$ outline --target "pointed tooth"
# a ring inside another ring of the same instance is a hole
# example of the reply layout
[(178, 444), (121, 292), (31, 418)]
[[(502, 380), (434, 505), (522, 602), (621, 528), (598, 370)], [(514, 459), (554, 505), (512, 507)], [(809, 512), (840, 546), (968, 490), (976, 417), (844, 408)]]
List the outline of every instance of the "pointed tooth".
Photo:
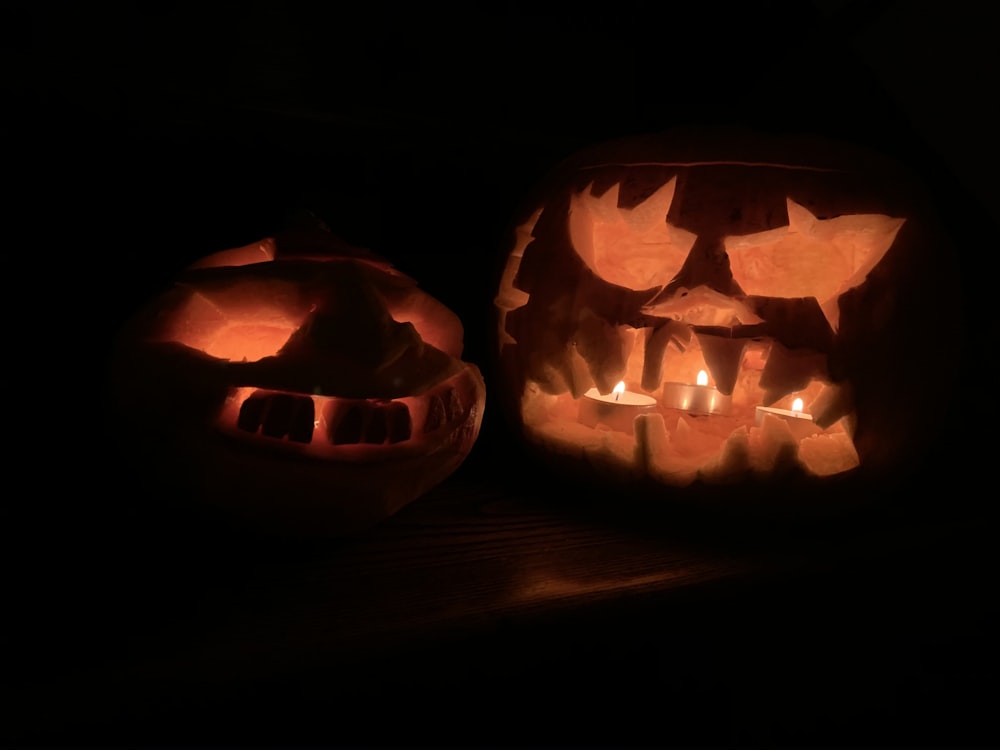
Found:
[(827, 358), (825, 354), (807, 349), (790, 350), (775, 340), (767, 356), (767, 361), (761, 374), (759, 385), (765, 392), (763, 405), (768, 406), (774, 403), (780, 398), (791, 393), (805, 389), (813, 379), (826, 379), (827, 371)]
[(812, 415), (817, 426), (826, 429), (842, 418), (853, 414), (853, 400), (851, 388), (846, 384), (827, 384), (820, 392), (814, 401), (808, 405), (808, 410)]
[(845, 433), (833, 433), (808, 437), (802, 440), (799, 447), (799, 459), (810, 473), (820, 476), (832, 475), (847, 471), (860, 465), (860, 459), (856, 449), (849, 435)]
[(690, 327), (676, 321), (669, 321), (650, 332), (646, 342), (641, 385), (646, 392), (653, 392), (660, 387), (662, 380), (662, 369), (667, 347), (670, 341), (674, 340), (682, 351), (690, 339), (691, 333)]
[(449, 422), (456, 421), (461, 418), (463, 411), (463, 407), (459, 396), (455, 388), (448, 387), (445, 397), (445, 401), (448, 419)]
[(537, 385), (542, 392), (551, 395), (557, 395), (569, 392), (577, 399), (593, 384), (587, 364), (572, 345), (557, 353), (547, 355), (544, 361), (539, 357), (532, 357), (533, 365), (529, 365), (529, 373), (527, 379)]
[(745, 479), (751, 471), (752, 466), (751, 449), (749, 431), (745, 425), (741, 425), (729, 435), (723, 445), (718, 458), (705, 466), (699, 471), (699, 475), (708, 482), (722, 483), (739, 481)]
[(561, 340), (549, 326), (542, 326), (543, 330), (528, 328), (519, 333), (514, 333), (514, 337), (518, 342), (518, 353), (522, 358), (526, 379), (536, 382), (543, 391), (552, 394), (564, 393), (568, 390), (571, 378), (567, 377), (570, 371), (568, 357), (571, 347)]
[(729, 338), (704, 334), (696, 334), (703, 353), (706, 365), (711, 373), (717, 389), (725, 395), (732, 395), (739, 373), (740, 366), (747, 343), (747, 339)]
[(784, 472), (798, 463), (798, 441), (785, 421), (770, 414), (765, 414), (759, 428), (753, 428), (757, 439), (751, 441), (751, 457), (754, 470), (763, 474)]
[(436, 430), (447, 421), (447, 410), (444, 402), (442, 398), (439, 394), (435, 393), (429, 396), (427, 412), (424, 423), (424, 432), (430, 433)]
[(609, 393), (619, 381), (626, 367), (629, 344), (618, 327), (613, 326), (598, 317), (588, 310), (584, 310), (578, 323), (577, 336), (577, 349), (586, 361), (595, 384), (601, 393)]

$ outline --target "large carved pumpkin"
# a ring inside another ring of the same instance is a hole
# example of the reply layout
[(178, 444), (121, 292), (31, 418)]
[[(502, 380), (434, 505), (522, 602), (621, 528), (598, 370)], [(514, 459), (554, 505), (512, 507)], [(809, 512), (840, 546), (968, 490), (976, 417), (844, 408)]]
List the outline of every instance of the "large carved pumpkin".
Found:
[(950, 393), (958, 355), (954, 326), (960, 321), (953, 254), (919, 183), (897, 165), (864, 150), (817, 138), (790, 138), (721, 130), (668, 132), (602, 144), (567, 159), (540, 184), (518, 219), (496, 298), (498, 380), (495, 389), (517, 437), (545, 464), (587, 481), (595, 479), (674, 497), (702, 497), (728, 504), (771, 503), (804, 506), (811, 502), (844, 502), (853, 482), (895, 478), (921, 458), (950, 404), (928, 402), (928, 395)]
[(120, 432), (144, 471), (168, 476), (172, 487), (277, 529), (345, 534), (386, 518), (452, 473), (461, 464), (478, 437), (484, 409), (485, 387), (477, 366), (462, 361), (463, 327), (457, 316), (382, 259), (339, 243), (323, 231), (288, 235), (217, 253), (195, 263), (130, 321), (119, 337), (114, 386)]

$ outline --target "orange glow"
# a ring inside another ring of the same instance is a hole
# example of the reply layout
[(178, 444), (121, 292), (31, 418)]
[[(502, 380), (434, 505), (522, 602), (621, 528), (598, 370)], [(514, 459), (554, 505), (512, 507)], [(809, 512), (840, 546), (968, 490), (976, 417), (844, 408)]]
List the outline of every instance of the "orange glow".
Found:
[(725, 244), (734, 279), (747, 294), (782, 298), (815, 297), (822, 307), (832, 327), (836, 329), (839, 322), (838, 308), (831, 304), (839, 295), (860, 284), (891, 247), (904, 220), (880, 214), (847, 215), (829, 219), (819, 219), (807, 209), (788, 198), (786, 202), (789, 220), (788, 226), (751, 235), (726, 237)]
[(204, 346), (203, 351), (210, 356), (231, 361), (256, 361), (265, 357), (275, 355), (288, 340), (294, 329), (290, 327), (282, 327), (258, 324), (237, 324), (223, 327), (212, 340)]
[(639, 205), (629, 208), (619, 206), (619, 184), (615, 185), (599, 196), (593, 195), (589, 189), (572, 197), (569, 229), (573, 246), (580, 258), (600, 277), (614, 284), (633, 289), (644, 289), (668, 284), (681, 268), (696, 238), (692, 233), (669, 225), (665, 220), (674, 196), (676, 179), (671, 179)]
[(276, 253), (276, 244), (273, 239), (267, 239), (240, 247), (224, 250), (202, 258), (190, 265), (191, 269), (241, 266), (264, 262), (273, 261)]

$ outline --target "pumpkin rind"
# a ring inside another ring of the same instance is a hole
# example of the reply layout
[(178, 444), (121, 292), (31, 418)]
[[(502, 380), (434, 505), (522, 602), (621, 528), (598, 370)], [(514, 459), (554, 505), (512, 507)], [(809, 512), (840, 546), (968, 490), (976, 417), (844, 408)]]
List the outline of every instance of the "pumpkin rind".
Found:
[[(918, 180), (901, 166), (858, 147), (818, 138), (778, 136), (722, 129), (670, 131), (601, 144), (575, 155), (553, 169), (529, 199), (515, 229), (495, 300), (497, 393), (514, 434), (538, 460), (577, 478), (604, 476), (614, 488), (634, 487), (655, 496), (710, 497), (728, 506), (743, 503), (749, 486), (768, 488), (758, 499), (766, 504), (794, 484), (818, 493), (850, 481), (897, 476), (927, 451), (945, 411), (921, 405), (921, 388), (947, 392), (957, 371), (958, 343), (951, 331), (961, 313), (954, 253)], [(659, 414), (638, 417), (633, 432), (583, 425), (576, 414), (584, 392), (593, 386), (604, 395), (621, 379), (631, 391), (657, 396)], [(733, 400), (732, 414), (693, 414), (668, 400), (669, 381), (692, 383), (699, 368), (708, 371), (719, 394)], [(802, 425), (756, 407), (789, 407), (794, 396), (804, 397), (811, 418), (809, 434), (794, 434)], [(931, 299), (956, 313), (939, 317), (928, 308)]]
[(450, 475), (461, 464), (478, 438), (485, 402), (485, 386), (478, 367), (461, 360), (463, 326), (456, 315), (379, 257), (334, 243), (333, 237), (288, 235), (217, 253), (192, 265), (130, 320), (119, 336), (114, 367), (116, 428), (133, 469), (210, 505), (275, 530), (338, 535), (355, 532), (388, 517)]

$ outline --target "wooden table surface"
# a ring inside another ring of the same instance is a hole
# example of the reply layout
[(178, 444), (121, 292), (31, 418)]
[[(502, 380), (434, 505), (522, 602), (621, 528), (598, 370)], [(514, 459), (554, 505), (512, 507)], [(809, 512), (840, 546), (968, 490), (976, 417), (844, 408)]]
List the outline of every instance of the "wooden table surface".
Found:
[(489, 434), (454, 475), (393, 517), (347, 539), (277, 537), (238, 526), (206, 509), (156, 501), (156, 489), (128, 480), (82, 497), (69, 534), (54, 533), (34, 561), (58, 561), (28, 585), (29, 603), (15, 614), (14, 665), (7, 701), (17, 744), (460, 744), (785, 743), (977, 740), (990, 731), (996, 662), (990, 533), (975, 508), (945, 512), (914, 494), (818, 523), (770, 524), (681, 511), (645, 515), (561, 495), (559, 479), (514, 472)]

